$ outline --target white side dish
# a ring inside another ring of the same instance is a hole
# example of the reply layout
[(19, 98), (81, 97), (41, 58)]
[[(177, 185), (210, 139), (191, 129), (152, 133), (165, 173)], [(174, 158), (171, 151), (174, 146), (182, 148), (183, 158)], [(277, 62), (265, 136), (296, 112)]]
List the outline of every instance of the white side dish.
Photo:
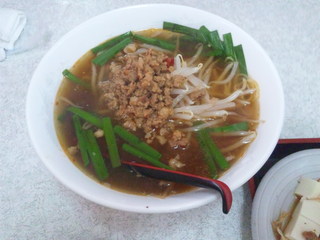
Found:
[(313, 149), (296, 152), (282, 159), (269, 170), (262, 180), (258, 188), (253, 202), (251, 223), (252, 229), (252, 236), (253, 240), (275, 240), (275, 236), (274, 236), (271, 223), (278, 218), (281, 212), (289, 212), (292, 205), (294, 195), (297, 187), (297, 183), (301, 177), (313, 179), (318, 179), (320, 176), (320, 149)]
[(301, 178), (295, 192), (296, 197), (300, 199), (298, 204), (294, 210), (291, 218), (288, 225), (285, 230), (285, 237), (291, 240), (305, 240), (302, 234), (304, 232), (314, 232), (318, 237), (320, 234), (320, 182), (316, 181), (312, 179), (305, 178)]
[(299, 197), (313, 198), (320, 197), (320, 182), (316, 181), (312, 179), (302, 177), (300, 180), (298, 185), (295, 191), (295, 195)]

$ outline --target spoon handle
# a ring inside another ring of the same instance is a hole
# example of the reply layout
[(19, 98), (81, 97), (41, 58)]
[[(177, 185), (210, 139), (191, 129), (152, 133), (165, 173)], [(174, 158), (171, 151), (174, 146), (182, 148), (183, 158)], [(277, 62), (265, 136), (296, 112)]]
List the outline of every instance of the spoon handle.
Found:
[(194, 186), (208, 189), (212, 189), (217, 190), (220, 194), (222, 198), (223, 204), (223, 213), (227, 214), (230, 210), (232, 203), (232, 193), (228, 186), (224, 183), (218, 180), (203, 177), (177, 171), (168, 170), (147, 165), (137, 163), (133, 162), (122, 161), (122, 163), (128, 166), (132, 167), (140, 173), (145, 176), (157, 179), (165, 180)]

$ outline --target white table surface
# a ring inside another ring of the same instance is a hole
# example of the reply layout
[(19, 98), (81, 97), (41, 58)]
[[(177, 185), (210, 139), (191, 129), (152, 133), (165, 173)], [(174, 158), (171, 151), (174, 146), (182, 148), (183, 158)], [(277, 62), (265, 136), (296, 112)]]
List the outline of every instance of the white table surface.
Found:
[[(69, 239), (106, 239), (110, 240), (135, 239), (143, 240), (148, 239), (201, 239), (251, 240), (250, 222), (251, 202), (247, 185), (234, 192), (234, 202), (230, 214), (222, 215), (220, 203), (212, 203), (199, 208), (183, 212), (167, 214), (140, 214), (123, 212), (96, 205), (72, 192), (59, 183), (46, 169), (32, 147), (27, 133), (25, 117), (25, 103), (27, 88), (34, 70), (44, 54), (60, 37), (79, 24), (92, 17), (109, 10), (126, 6), (160, 1), (126, 0), (113, 1), (105, 0), (86, 1), (14, 0), (0, 0), (0, 7), (9, 7), (24, 11), (28, 19), (24, 32), (16, 44), (16, 49), (10, 52), (6, 61), (0, 63), (0, 194), (0, 240), (41, 239), (55, 239), (60, 240)], [(207, 0), (180, 0), (178, 1), (161, 1), (192, 6), (209, 11), (235, 23), (251, 35), (260, 43), (270, 56), (278, 70), (284, 87), (286, 106), (284, 126), (281, 134), (281, 138), (320, 137), (319, 109), (320, 101), (320, 1), (301, 0), (297, 1), (282, 0), (276, 1), (231, 0), (227, 1)]]

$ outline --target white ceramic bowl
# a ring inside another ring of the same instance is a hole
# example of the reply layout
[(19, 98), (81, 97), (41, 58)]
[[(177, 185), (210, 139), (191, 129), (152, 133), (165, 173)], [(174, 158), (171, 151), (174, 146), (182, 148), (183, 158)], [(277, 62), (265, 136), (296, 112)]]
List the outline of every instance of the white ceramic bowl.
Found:
[(251, 145), (244, 157), (235, 164), (221, 179), (233, 190), (241, 186), (259, 170), (268, 158), (275, 146), (281, 130), (284, 112), (284, 100), (281, 82), (273, 64), (265, 52), (255, 40), (237, 26), (220, 17), (204, 11), (184, 6), (164, 4), (135, 6), (114, 10), (95, 17), (78, 26), (63, 37), (53, 46), (43, 58), (35, 71), (28, 90), (26, 110), (28, 129), (33, 145), (43, 162), (56, 178), (73, 191), (90, 200), (102, 205), (117, 209), (135, 212), (150, 213), (174, 212), (194, 208), (206, 204), (216, 199), (218, 195), (208, 191), (199, 189), (186, 193), (171, 196), (165, 199), (150, 197), (131, 195), (115, 191), (104, 187), (88, 177), (72, 164), (63, 151), (56, 136), (53, 119), (53, 109), (55, 97), (62, 78), (61, 73), (63, 69), (71, 67), (84, 53), (104, 40), (130, 30), (141, 30), (151, 28), (161, 28), (164, 20), (178, 23), (197, 28), (204, 25), (213, 30), (217, 29), (221, 35), (231, 31), (235, 44), (242, 44), (244, 49), (249, 73), (260, 85), (260, 104), (261, 117), (265, 122), (258, 127), (258, 134), (256, 139)]

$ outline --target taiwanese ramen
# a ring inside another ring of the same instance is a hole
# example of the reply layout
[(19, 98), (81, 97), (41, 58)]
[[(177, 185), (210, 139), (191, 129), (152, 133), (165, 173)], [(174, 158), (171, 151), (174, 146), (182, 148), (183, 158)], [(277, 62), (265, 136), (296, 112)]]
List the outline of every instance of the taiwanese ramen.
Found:
[(256, 131), (259, 121), (259, 89), (257, 83), (248, 76), (242, 46), (234, 46), (231, 34), (224, 34), (221, 38), (217, 31), (210, 31), (203, 26), (199, 30), (176, 24), (165, 22), (163, 29), (150, 29), (142, 31), (125, 33), (103, 43), (84, 54), (70, 69), (63, 72), (65, 77), (56, 96), (55, 115), (56, 130), (61, 145), (72, 162), (86, 174), (103, 184), (113, 189), (134, 194), (159, 196), (163, 197), (192, 189), (184, 185), (144, 177), (121, 164), (122, 160), (142, 163), (217, 179), (234, 164), (244, 153), (249, 145), (256, 137)]

